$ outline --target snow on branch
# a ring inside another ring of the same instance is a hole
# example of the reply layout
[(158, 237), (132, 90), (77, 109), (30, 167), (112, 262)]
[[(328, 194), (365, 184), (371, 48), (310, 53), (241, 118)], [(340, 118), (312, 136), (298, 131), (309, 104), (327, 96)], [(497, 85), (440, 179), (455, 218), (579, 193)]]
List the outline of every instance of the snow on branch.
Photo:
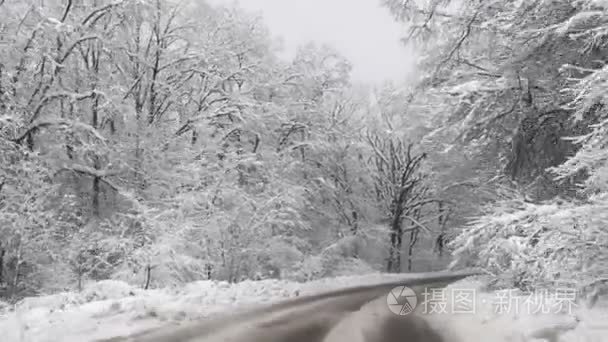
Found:
[(60, 92), (48, 95), (41, 99), (36, 107), (33, 112), (32, 118), (30, 119), (30, 123), (33, 123), (38, 117), (42, 109), (46, 105), (50, 102), (56, 99), (63, 98), (69, 98), (71, 102), (81, 101), (86, 99), (93, 98), (99, 95), (106, 96), (102, 91), (94, 90), (84, 93), (64, 92)]
[(95, 35), (91, 36), (85, 36), (78, 39), (69, 46), (66, 50), (62, 57), (57, 60), (57, 64), (61, 65), (70, 55), (73, 50), (79, 45), (87, 41), (92, 40), (101, 40), (101, 37), (97, 36), (98, 35)]
[(577, 13), (556, 27), (555, 32), (560, 35), (564, 35), (572, 33), (577, 33), (597, 27), (608, 22), (608, 18), (605, 11), (582, 11)]
[(579, 288), (598, 279), (606, 276), (606, 264), (608, 260), (604, 251), (608, 236), (604, 228), (607, 218), (602, 213), (608, 204), (605, 199), (598, 199), (585, 204), (552, 201), (545, 204), (533, 204), (510, 200), (499, 202), (486, 214), (475, 219), (451, 244), (455, 249), (455, 259), (450, 267), (468, 265), (476, 265), (497, 274), (504, 275), (506, 283), (502, 286), (514, 286), (524, 289), (536, 286), (544, 286), (573, 281)]
[(116, 170), (101, 170), (82, 165), (74, 164), (69, 166), (65, 165), (59, 169), (57, 173), (66, 172), (64, 171), (72, 172), (98, 179), (102, 182), (106, 184), (117, 192), (124, 195), (128, 197), (126, 192), (107, 178), (113, 176), (120, 174), (120, 172)]
[(61, 170), (67, 170), (76, 172), (81, 174), (85, 174), (97, 178), (103, 178), (117, 175), (121, 172), (114, 170), (101, 170), (82, 165), (74, 164), (70, 166), (63, 166)]
[(478, 8), (473, 15), (466, 25), (464, 31), (461, 36), (456, 43), (449, 52), (447, 57), (440, 62), (435, 69), (435, 74), (446, 64), (451, 60), (458, 50), (459, 51), (463, 44), (470, 35), (472, 31), (473, 25), (476, 21), (479, 14), (481, 8)]
[[(94, 23), (109, 10), (124, 3), (124, 1), (118, 1), (100, 7), (95, 9), (87, 16), (82, 20), (82, 24), (83, 26), (89, 24), (89, 23), (93, 24)], [(94, 19), (92, 19), (96, 16), (98, 16)]]
[(62, 119), (56, 118), (58, 119), (54, 119), (40, 120), (35, 122), (28, 127), (26, 131), (16, 138), (12, 140), (17, 143), (21, 143), (25, 138), (34, 132), (40, 129), (54, 126), (58, 126), (63, 128), (67, 128), (78, 129), (86, 132), (90, 134), (104, 144), (106, 140), (99, 131), (92, 126), (81, 122), (70, 120)]

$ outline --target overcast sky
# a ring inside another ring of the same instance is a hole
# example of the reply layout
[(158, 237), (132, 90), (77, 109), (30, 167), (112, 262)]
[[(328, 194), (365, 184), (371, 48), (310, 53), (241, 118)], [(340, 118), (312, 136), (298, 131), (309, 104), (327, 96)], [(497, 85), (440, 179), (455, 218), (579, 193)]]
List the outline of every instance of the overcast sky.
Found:
[[(353, 63), (353, 80), (377, 83), (387, 80), (403, 81), (412, 65), (412, 57), (399, 41), (402, 30), (401, 26), (393, 20), (387, 10), (379, 5), (379, 0), (237, 0), (241, 7), (260, 12), (263, 16), (267, 25), (273, 34), (283, 37), (286, 51), (293, 53), (298, 46), (310, 41), (331, 44)], [(213, 0), (210, 2), (230, 4), (234, 0)]]

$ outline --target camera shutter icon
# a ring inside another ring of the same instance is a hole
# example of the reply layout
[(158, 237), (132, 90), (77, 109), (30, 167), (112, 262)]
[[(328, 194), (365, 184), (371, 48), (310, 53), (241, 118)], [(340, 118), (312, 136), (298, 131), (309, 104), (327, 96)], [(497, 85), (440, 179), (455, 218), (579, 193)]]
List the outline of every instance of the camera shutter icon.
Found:
[(387, 305), (390, 311), (397, 315), (408, 315), (414, 311), (417, 305), (418, 300), (415, 292), (411, 288), (404, 286), (399, 286), (392, 289), (387, 296)]

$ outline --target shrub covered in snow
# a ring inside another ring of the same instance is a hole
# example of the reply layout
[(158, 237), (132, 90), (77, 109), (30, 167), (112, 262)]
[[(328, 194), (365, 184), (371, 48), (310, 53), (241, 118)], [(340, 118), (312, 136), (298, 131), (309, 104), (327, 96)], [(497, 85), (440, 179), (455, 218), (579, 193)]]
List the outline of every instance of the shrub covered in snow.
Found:
[(534, 204), (519, 200), (506, 201), (492, 208), (486, 215), (479, 217), (458, 236), (452, 243), (455, 248), (455, 260), (450, 267), (467, 266), (480, 266), (498, 277), (497, 286), (530, 289), (536, 287), (574, 286), (586, 293), (608, 276), (608, 233), (605, 229), (608, 218), (608, 201), (606, 197), (595, 197), (584, 203), (557, 201), (541, 204)]

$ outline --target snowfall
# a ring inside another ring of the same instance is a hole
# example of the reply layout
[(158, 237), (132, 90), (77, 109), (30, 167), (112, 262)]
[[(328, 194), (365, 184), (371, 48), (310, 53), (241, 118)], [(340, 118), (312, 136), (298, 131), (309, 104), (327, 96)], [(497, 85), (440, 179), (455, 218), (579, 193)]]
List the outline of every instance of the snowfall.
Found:
[[(214, 315), (251, 306), (344, 287), (373, 283), (391, 278), (391, 275), (373, 274), (364, 276), (346, 276), (319, 280), (303, 283), (279, 280), (246, 281), (234, 284), (217, 281), (202, 281), (191, 283), (179, 288), (145, 290), (117, 281), (103, 281), (89, 284), (80, 292), (70, 292), (24, 299), (16, 305), (0, 304), (0, 341), (8, 342), (83, 342), (127, 335), (165, 325), (178, 324), (184, 321), (204, 319)], [(512, 291), (492, 292), (484, 291), (484, 281), (467, 279), (450, 285), (441, 296), (447, 303), (456, 296), (457, 291), (468, 290), (470, 304), (466, 310), (456, 313), (453, 306), (436, 306), (430, 319), (441, 323), (455, 340), (466, 341), (528, 341), (548, 339), (553, 332), (561, 341), (608, 341), (608, 304), (601, 302), (590, 309), (581, 304), (568, 304), (569, 308), (562, 313), (550, 310), (551, 296), (536, 308), (528, 305), (526, 310), (522, 310), (532, 297)]]

